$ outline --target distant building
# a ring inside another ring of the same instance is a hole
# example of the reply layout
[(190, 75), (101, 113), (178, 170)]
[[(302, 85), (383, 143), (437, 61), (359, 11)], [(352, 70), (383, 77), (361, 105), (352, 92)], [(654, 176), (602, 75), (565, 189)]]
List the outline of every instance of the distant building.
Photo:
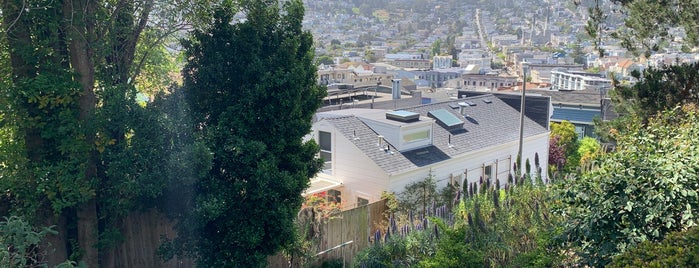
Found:
[(551, 122), (568, 121), (575, 125), (575, 130), (579, 138), (588, 137), (596, 137), (594, 130), (594, 119), (598, 118), (604, 121), (611, 120), (618, 117), (613, 108), (610, 100), (606, 94), (608, 88), (600, 88), (598, 89), (590, 89), (574, 91), (564, 91), (536, 90), (530, 91), (534, 94), (540, 94), (546, 96), (550, 96), (553, 110), (551, 118)]
[(517, 76), (503, 76), (492, 74), (478, 75), (480, 74), (463, 74), (464, 83), (464, 87), (476, 90), (480, 90), (485, 89), (492, 91), (496, 91), (500, 88), (517, 86)]
[(491, 41), (494, 46), (496, 46), (501, 47), (499, 46), (514, 45), (520, 43), (520, 41), (517, 36), (518, 35), (505, 34), (501, 34), (503, 35), (495, 35), (491, 37)]
[(370, 86), (376, 86), (377, 83), (382, 81), (385, 82), (392, 80), (393, 76), (384, 72), (377, 72), (383, 68), (377, 68), (370, 64), (358, 63), (346, 63), (333, 67), (329, 67), (324, 69), (320, 69), (317, 71), (319, 84), (323, 85), (344, 84), (349, 84), (356, 88)]
[(529, 63), (529, 69), (532, 82), (551, 82), (551, 72), (554, 70), (559, 70), (564, 69), (569, 71), (582, 72), (584, 68), (582, 64), (537, 64)]
[[(546, 109), (550, 111), (550, 122), (555, 122), (570, 121), (575, 127), (575, 131), (579, 138), (588, 137), (596, 138), (594, 130), (594, 119), (598, 118), (603, 121), (613, 120), (619, 116), (614, 110), (613, 105), (607, 94), (608, 88), (592, 89), (572, 91), (556, 91), (545, 89), (529, 89), (528, 86), (526, 100), (526, 116), (533, 118), (538, 122), (543, 122), (543, 119), (536, 115), (545, 113)], [(521, 92), (515, 93), (497, 93), (496, 96), (516, 109), (519, 109)], [(492, 94), (486, 92), (464, 91), (458, 91), (458, 97), (463, 98), (487, 95)], [(542, 97), (547, 98), (551, 100), (543, 100)]]
[(622, 59), (615, 64), (609, 67), (608, 70), (610, 72), (618, 79), (622, 79), (630, 77), (632, 72), (635, 71), (641, 72), (645, 69), (643, 65), (637, 63), (630, 59)]
[(443, 87), (445, 82), (449, 80), (460, 78), (462, 74), (463, 69), (457, 69), (451, 68), (449, 69), (442, 69), (423, 71), (416, 71), (414, 72), (417, 77), (417, 80), (423, 80), (427, 81), (429, 87), (434, 87), (436, 88)]
[(402, 53), (399, 53), (395, 54), (386, 54), (384, 57), (386, 61), (401, 60), (421, 60), (425, 59), (422, 54), (416, 54)]
[(563, 69), (551, 70), (551, 90), (575, 90), (596, 89), (602, 87), (611, 87), (611, 80), (606, 78), (599, 74), (575, 71), (570, 71)]
[(409, 60), (399, 60), (387, 61), (386, 63), (390, 64), (394, 66), (402, 68), (421, 69), (429, 69), (431, 68), (431, 64), (430, 60), (424, 59), (417, 59), (411, 60), (413, 59)]
[(480, 49), (464, 49), (458, 56), (458, 62), (461, 67), (465, 67), (469, 65), (475, 65), (479, 67), (479, 68), (490, 67), (491, 59), (486, 52)]
[(433, 69), (445, 69), (452, 68), (452, 57), (450, 56), (434, 56), (433, 59)]

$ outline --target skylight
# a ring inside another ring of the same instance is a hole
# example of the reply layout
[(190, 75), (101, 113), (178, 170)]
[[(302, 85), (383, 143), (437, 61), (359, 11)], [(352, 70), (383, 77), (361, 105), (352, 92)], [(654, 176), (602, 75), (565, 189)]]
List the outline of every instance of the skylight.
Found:
[(444, 109), (438, 109), (440, 110), (436, 110), (430, 111), (428, 112), (428, 116), (434, 118), (442, 125), (447, 128), (454, 128), (463, 125), (464, 122), (453, 114)]
[(399, 111), (391, 111), (386, 113), (386, 119), (395, 120), (395, 121), (404, 122), (410, 122), (419, 121), (419, 115), (418, 113), (401, 110), (397, 110)]

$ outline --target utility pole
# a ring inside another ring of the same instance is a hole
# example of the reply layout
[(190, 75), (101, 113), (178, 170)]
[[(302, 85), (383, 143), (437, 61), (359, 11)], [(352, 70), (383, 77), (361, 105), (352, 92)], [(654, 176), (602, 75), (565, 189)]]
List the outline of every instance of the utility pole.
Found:
[(522, 72), (523, 76), (522, 83), (521, 102), (520, 109), (520, 114), (519, 137), (519, 144), (517, 158), (517, 165), (519, 170), (521, 175), (523, 168), (522, 163), (523, 139), (524, 122), (525, 114), (525, 98), (526, 84), (528, 68), (528, 64), (526, 61), (521, 63)]

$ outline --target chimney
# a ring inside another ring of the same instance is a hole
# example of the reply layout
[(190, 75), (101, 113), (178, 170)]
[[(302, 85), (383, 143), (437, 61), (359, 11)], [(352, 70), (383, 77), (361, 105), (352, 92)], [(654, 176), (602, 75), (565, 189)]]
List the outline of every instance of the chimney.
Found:
[(401, 97), (401, 90), (400, 79), (392, 79), (392, 98), (395, 99), (400, 99)]

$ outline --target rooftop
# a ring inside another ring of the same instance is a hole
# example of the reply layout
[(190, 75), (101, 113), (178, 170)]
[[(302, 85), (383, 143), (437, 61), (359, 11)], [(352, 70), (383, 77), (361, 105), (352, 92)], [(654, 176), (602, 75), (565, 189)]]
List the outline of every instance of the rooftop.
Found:
[[(506, 143), (518, 141), (519, 135), (519, 111), (492, 94), (405, 108), (401, 110), (420, 114), (421, 118), (435, 111), (452, 118), (457, 118), (464, 123), (459, 126), (447, 128), (439, 124), (433, 124), (433, 140), (432, 145), (403, 152), (398, 151), (393, 144), (389, 144), (389, 151), (382, 150), (377, 144), (377, 138), (379, 134), (362, 121), (360, 117), (373, 119), (381, 117), (385, 120), (385, 110), (350, 109), (320, 113), (317, 117), (334, 125), (336, 129), (380, 167), (390, 174), (402, 173), (442, 161), (457, 157), (461, 155)], [(547, 133), (549, 129), (527, 117), (525, 121), (524, 137)], [(464, 115), (460, 114), (461, 107), (458, 103), (467, 101), (476, 105), (464, 107)]]

